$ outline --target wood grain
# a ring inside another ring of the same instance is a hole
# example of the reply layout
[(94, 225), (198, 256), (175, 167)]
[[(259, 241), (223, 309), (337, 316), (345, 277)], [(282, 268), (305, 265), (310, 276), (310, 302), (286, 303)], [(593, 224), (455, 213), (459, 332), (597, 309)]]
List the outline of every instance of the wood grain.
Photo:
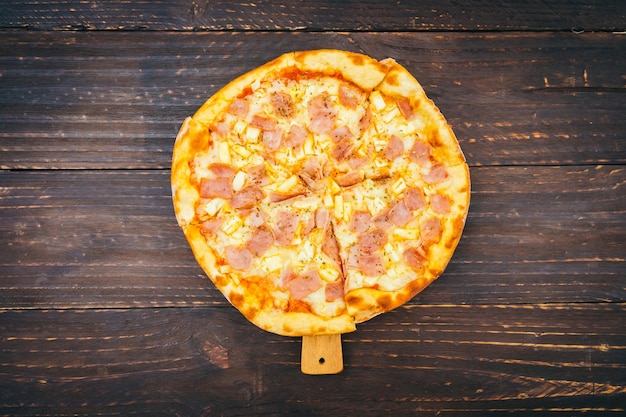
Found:
[(311, 415), (346, 414), (384, 409), (402, 415), (428, 415), (440, 409), (455, 415), (478, 415), (482, 412), (505, 410), (520, 414), (532, 412), (590, 412), (600, 416), (622, 409), (626, 395), (623, 360), (626, 343), (623, 322), (615, 319), (626, 312), (623, 304), (506, 305), (442, 306), (424, 305), (404, 307), (362, 324), (356, 332), (344, 336), (345, 372), (331, 377), (301, 375), (299, 368), (300, 340), (278, 336), (257, 329), (231, 309), (197, 308), (90, 310), (3, 311), (0, 315), (0, 373), (0, 413), (14, 415), (91, 413), (155, 415), (283, 415), (287, 413)]
[[(198, 267), (176, 222), (172, 207), (168, 171), (80, 170), (58, 171), (0, 172), (0, 277), (0, 308), (112, 308), (228, 305)], [(519, 302), (556, 302), (625, 301), (626, 291), (623, 282), (626, 227), (626, 168), (611, 166), (565, 166), (561, 167), (494, 167), (472, 168), (472, 200), (464, 234), (446, 273), (420, 296), (416, 302), (436, 303)]]
[(471, 166), (513, 165), (610, 164), (626, 162), (623, 122), (625, 89), (623, 75), (626, 37), (612, 34), (531, 33), (500, 34), (366, 33), (342, 34), (310, 33), (256, 33), (252, 44), (247, 33), (129, 33), (9, 32), (0, 38), (0, 66), (2, 73), (0, 95), (0, 147), (0, 169), (168, 169), (174, 139), (183, 119), (194, 113), (207, 98), (232, 79), (288, 50), (333, 47), (363, 52), (380, 59), (392, 56), (412, 71), (452, 125)]
[[(203, 0), (109, 1), (6, 1), (0, 7), (0, 416), (66, 415), (181, 416), (503, 416), (520, 415), (615, 416), (626, 412), (626, 273), (625, 112), (626, 2), (616, 0), (476, 1), (273, 1)], [(237, 76), (289, 50), (329, 47), (361, 52), (380, 58), (393, 57), (410, 69), (452, 125), (472, 168), (472, 201), (464, 235), (445, 274), (406, 305), (359, 325), (358, 331), (342, 336), (345, 371), (333, 376), (305, 376), (300, 371), (301, 340), (268, 334), (246, 321), (212, 285), (197, 264), (174, 219), (169, 182), (170, 153), (179, 125), (213, 93)]]
[(34, 1), (24, 2), (13, 0), (3, 2), (3, 11), (0, 15), (0, 28), (15, 28), (57, 30), (181, 30), (312, 31), (478, 31), (532, 30), (579, 31), (623, 30), (626, 8), (621, 1), (580, 0), (566, 1), (550, 0), (530, 3), (519, 0), (512, 0), (493, 2), (467, 1), (460, 4), (451, 0), (404, 1), (391, 3), (383, 0), (349, 1), (323, 0), (312, 1), (296, 0), (277, 2), (266, 0), (252, 2), (236, 0), (209, 1), (205, 0), (160, 0), (148, 2), (119, 2), (108, 0), (94, 2)]

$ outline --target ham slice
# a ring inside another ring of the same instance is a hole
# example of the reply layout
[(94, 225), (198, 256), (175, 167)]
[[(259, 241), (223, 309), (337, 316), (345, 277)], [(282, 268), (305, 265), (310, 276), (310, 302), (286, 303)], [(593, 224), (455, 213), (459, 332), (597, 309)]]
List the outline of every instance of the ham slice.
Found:
[(321, 247), (322, 252), (324, 253), (336, 262), (337, 265), (341, 266), (341, 260), (338, 243), (334, 234), (333, 226), (326, 228), (323, 241)]
[(296, 231), (299, 223), (299, 214), (288, 211), (282, 210), (277, 213), (275, 236), (276, 241), (279, 245), (284, 246), (291, 244), (295, 236)]
[(202, 179), (200, 186), (200, 196), (203, 198), (222, 198), (227, 199), (231, 198), (233, 194), (232, 183), (231, 178), (215, 178), (213, 179)]
[(402, 199), (394, 204), (392, 208), (390, 209), (389, 216), (392, 222), (397, 226), (403, 227), (413, 219), (412, 213), (406, 206)]
[(339, 102), (346, 107), (353, 109), (356, 108), (359, 103), (362, 99), (362, 93), (355, 87), (351, 85), (347, 84), (340, 84), (338, 91)]
[(290, 128), (288, 132), (284, 141), (285, 145), (291, 148), (296, 148), (301, 145), (306, 141), (308, 134), (307, 130), (299, 125), (293, 124)]
[(410, 103), (408, 99), (404, 98), (399, 98), (401, 99), (396, 99), (396, 103), (402, 115), (408, 120), (414, 119), (414, 115), (413, 110)]
[(430, 244), (434, 243), (440, 239), (441, 233), (441, 224), (439, 219), (433, 217), (424, 221), (420, 225), (420, 239), (424, 247), (428, 247)]
[(392, 225), (393, 224), (390, 218), (390, 209), (386, 208), (376, 216), (372, 219), (373, 223), (376, 227), (381, 229), (384, 230), (388, 230)]
[(344, 125), (339, 127), (338, 127), (331, 132), (331, 137), (335, 143), (337, 143), (341, 141), (346, 139), (350, 139), (353, 137), (352, 133), (348, 127)]
[(268, 151), (275, 151), (280, 147), (282, 139), (283, 133), (279, 128), (275, 130), (264, 130), (262, 134), (262, 140), (265, 147)]
[(421, 189), (412, 187), (406, 190), (404, 194), (403, 200), (406, 207), (411, 211), (419, 209), (425, 207), (425, 200), (423, 192)]
[(447, 179), (449, 175), (444, 165), (440, 164), (436, 164), (431, 166), (428, 172), (423, 177), (424, 181), (429, 184), (433, 184), (441, 182)]
[(435, 194), (430, 197), (430, 202), (431, 206), (435, 212), (442, 214), (447, 214), (450, 212), (451, 204), (450, 199), (446, 196), (439, 194)]
[(274, 92), (271, 96), (270, 100), (276, 114), (281, 117), (286, 118), (294, 116), (295, 108), (294, 103), (292, 97), (288, 93), (282, 92)]
[(427, 144), (423, 142), (416, 137), (414, 142), (409, 152), (409, 158), (413, 161), (421, 165), (426, 165), (430, 161), (431, 151), (431, 147)]
[(223, 218), (211, 218), (211, 219), (204, 221), (200, 226), (200, 231), (203, 235), (207, 235), (208, 234), (213, 235), (218, 231), (222, 224), (223, 224), (224, 220)]
[(387, 235), (385, 231), (379, 228), (375, 228), (359, 235), (358, 240), (359, 250), (363, 253), (370, 254), (379, 249), (383, 247), (387, 242)]
[(298, 196), (305, 195), (307, 192), (305, 188), (301, 186), (299, 186), (285, 193), (281, 193), (273, 191), (269, 191), (269, 200), (272, 202), (280, 202), (285, 201)]
[(246, 186), (233, 195), (231, 206), (237, 209), (249, 209), (254, 207), (265, 197), (265, 193), (263, 191), (257, 184), (251, 184)]
[(338, 161), (342, 161), (346, 159), (351, 156), (354, 149), (354, 144), (350, 138), (344, 138), (337, 142), (332, 151), (333, 157)]
[(230, 165), (223, 163), (213, 163), (208, 166), (208, 168), (216, 177), (221, 178), (228, 178), (232, 179), (236, 172), (234, 167)]
[(421, 273), (427, 263), (427, 257), (422, 248), (411, 247), (405, 250), (403, 254), (403, 257), (408, 266), (416, 272)]
[(265, 163), (262, 163), (257, 165), (252, 166), (247, 169), (247, 174), (251, 182), (252, 182), (260, 186), (266, 185), (269, 183), (269, 179), (267, 175), (267, 169)]
[(243, 247), (235, 246), (231, 245), (225, 247), (225, 258), (227, 263), (232, 267), (236, 269), (242, 270), (246, 270), (250, 269), (251, 264), (252, 260), (252, 253), (247, 248)]
[(210, 131), (215, 132), (221, 137), (225, 137), (230, 133), (231, 129), (229, 124), (225, 122), (218, 122), (215, 127)]
[(255, 207), (247, 211), (242, 211), (241, 216), (246, 218), (249, 225), (253, 227), (259, 227), (267, 221), (267, 214), (257, 207)]
[(322, 229), (326, 229), (330, 223), (330, 212), (324, 207), (320, 207), (322, 208), (317, 209), (315, 213), (315, 227)]
[(349, 226), (349, 230), (356, 233), (361, 233), (368, 229), (368, 228), (372, 222), (372, 215), (368, 212), (359, 210), (354, 212), (350, 220)]
[(358, 248), (358, 245), (354, 245), (350, 247), (349, 246), (347, 256), (344, 260), (344, 267), (346, 268), (357, 269), (359, 268), (359, 260), (360, 252)]
[(266, 225), (261, 225), (255, 229), (247, 243), (246, 247), (253, 255), (258, 257), (265, 253), (274, 242), (274, 235), (270, 227)]
[(327, 302), (331, 302), (344, 296), (344, 283), (342, 280), (338, 280), (327, 284), (325, 290), (325, 299)]
[(322, 166), (317, 158), (318, 157), (311, 157), (305, 161), (299, 174), (299, 176), (302, 180), (310, 189), (314, 190), (318, 190), (324, 187), (323, 175), (323, 171)]
[(282, 271), (281, 273), (280, 282), (280, 286), (283, 288), (287, 289), (289, 285), (289, 283), (298, 277), (298, 276), (290, 267), (286, 266)]
[(362, 132), (366, 131), (369, 127), (371, 123), (372, 117), (372, 113), (369, 107), (368, 107), (364, 116), (360, 119), (359, 123), (359, 127), (361, 131)]
[(295, 278), (288, 282), (288, 287), (292, 297), (297, 300), (300, 300), (318, 289), (322, 286), (322, 281), (320, 276), (317, 270), (311, 270)]
[(358, 171), (352, 171), (335, 177), (335, 182), (339, 185), (343, 187), (348, 187), (356, 184), (361, 181), (361, 177)]
[(370, 158), (366, 156), (361, 157), (355, 154), (353, 154), (348, 158), (347, 162), (350, 167), (354, 170), (358, 170), (360, 168), (364, 166), (369, 162)]
[(377, 276), (382, 274), (386, 272), (386, 270), (382, 256), (379, 254), (361, 254), (359, 258), (359, 268), (364, 275), (371, 276)]
[(302, 236), (308, 236), (310, 233), (315, 227), (315, 216), (310, 214), (309, 218), (304, 225), (304, 226), (301, 231)]
[(258, 115), (254, 115), (250, 123), (252, 126), (257, 127), (263, 130), (275, 130), (276, 128), (277, 123), (275, 119), (270, 118), (263, 116)]
[(384, 150), (383, 149), (383, 154), (387, 159), (392, 160), (400, 156), (404, 153), (404, 144), (401, 138), (393, 134), (389, 139), (388, 143)]
[(307, 107), (310, 120), (310, 128), (313, 133), (329, 133), (333, 130), (336, 114), (329, 92), (324, 91), (311, 99), (308, 103)]
[(248, 113), (249, 109), (249, 105), (246, 100), (239, 98), (235, 98), (231, 103), (228, 108), (228, 113), (232, 114), (241, 118), (245, 118)]

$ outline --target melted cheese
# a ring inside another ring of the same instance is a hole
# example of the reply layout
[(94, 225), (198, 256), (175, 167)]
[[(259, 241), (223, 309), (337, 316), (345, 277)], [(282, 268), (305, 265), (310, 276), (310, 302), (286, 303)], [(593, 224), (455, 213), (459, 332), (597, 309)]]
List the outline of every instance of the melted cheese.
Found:
[[(326, 186), (285, 202), (270, 203), (266, 198), (259, 205), (273, 222), (275, 210), (287, 208), (300, 214), (301, 218), (295, 237), (289, 246), (272, 246), (262, 256), (253, 259), (251, 270), (242, 274), (264, 276), (270, 283), (277, 308), (285, 308), (290, 297), (288, 289), (281, 287), (281, 272), (287, 267), (299, 274), (311, 268), (318, 269), (323, 285), (303, 298), (317, 315), (333, 317), (343, 312), (346, 307), (343, 298), (328, 303), (325, 298), (325, 284), (344, 278), (346, 291), (370, 286), (387, 291), (397, 291), (415, 279), (415, 273), (403, 261), (403, 252), (420, 239), (419, 221), (423, 208), (413, 213), (414, 219), (403, 227), (391, 225), (387, 233), (389, 239), (378, 252), (384, 260), (385, 273), (369, 277), (357, 268), (341, 268), (327, 255), (320, 250), (323, 239), (322, 230), (316, 227), (304, 234), (304, 225), (311, 221), (317, 210), (325, 207), (330, 212), (336, 237), (344, 261), (349, 255), (349, 249), (358, 246), (359, 235), (350, 230), (349, 224), (355, 211), (366, 211), (373, 217), (380, 215), (401, 199), (409, 187), (423, 188), (428, 196), (434, 190), (422, 180), (422, 175), (430, 169), (429, 165), (421, 166), (406, 156), (416, 136), (425, 136), (425, 122), (419, 116), (406, 121), (394, 100), (375, 90), (363, 96), (363, 101), (354, 108), (344, 107), (338, 98), (341, 79), (319, 76), (296, 81), (289, 79), (267, 81), (257, 79), (251, 86), (252, 94), (246, 98), (250, 109), (244, 118), (224, 113), (223, 122), (231, 126), (232, 135), (218, 142), (217, 147), (195, 157), (192, 167), (193, 174), (197, 179), (213, 177), (207, 166), (215, 161), (233, 165), (238, 170), (233, 179), (232, 188), (236, 193), (249, 183), (246, 168), (265, 163), (269, 184), (263, 186), (264, 192), (288, 193), (306, 187), (300, 175), (305, 160), (311, 156), (331, 155), (337, 145), (329, 132), (315, 133), (308, 132), (301, 146), (293, 148), (282, 145), (272, 152), (265, 148), (262, 128), (251, 124), (255, 115), (271, 119), (278, 130), (283, 132), (281, 142), (285, 141), (292, 124), (305, 127), (310, 125), (307, 103), (323, 92), (328, 92), (336, 113), (335, 127), (347, 127), (353, 135), (354, 155), (364, 159), (365, 164), (357, 168), (363, 181), (343, 188), (332, 177), (333, 170), (340, 166), (342, 172), (352, 169), (346, 162), (325, 162)], [(229, 203), (221, 199), (212, 199), (202, 208), (209, 216), (221, 215), (226, 218), (215, 238), (217, 246), (242, 245), (252, 234), (254, 227), (247, 224), (237, 211), (219, 212)], [(294, 104), (294, 112), (289, 118), (277, 114), (271, 101), (272, 95), (288, 93)], [(392, 134), (401, 138), (405, 150), (404, 155), (390, 162), (382, 155)], [(237, 272), (227, 265), (217, 268), (234, 280), (238, 279)], [(371, 124), (362, 132), (361, 122), (369, 108), (372, 112)]]

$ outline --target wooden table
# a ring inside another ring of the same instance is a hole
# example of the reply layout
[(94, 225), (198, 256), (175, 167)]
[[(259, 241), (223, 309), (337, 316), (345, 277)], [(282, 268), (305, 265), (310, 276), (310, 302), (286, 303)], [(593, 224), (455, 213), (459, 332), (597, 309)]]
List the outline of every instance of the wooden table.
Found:
[[(3, 1), (0, 13), (0, 415), (242, 416), (451, 415), (618, 415), (626, 406), (626, 2), (594, 0), (526, 2), (516, 0), (459, 2), (309, 1), (257, 2), (178, 0), (112, 2), (114, 1)], [(169, 182), (171, 151), (180, 123), (227, 81), (287, 51), (330, 47), (362, 52), (377, 58), (393, 57), (410, 69), (453, 126), (471, 167), (472, 201), (463, 238), (445, 275), (406, 305), (360, 325), (357, 331), (343, 336), (345, 371), (335, 376), (304, 376), (299, 369), (301, 340), (265, 333), (246, 321), (211, 284), (196, 263), (174, 217)]]

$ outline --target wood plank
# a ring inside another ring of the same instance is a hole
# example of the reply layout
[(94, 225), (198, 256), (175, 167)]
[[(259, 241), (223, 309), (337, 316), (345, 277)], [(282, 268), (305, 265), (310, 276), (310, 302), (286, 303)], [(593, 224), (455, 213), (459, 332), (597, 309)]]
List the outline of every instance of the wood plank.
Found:
[[(300, 340), (263, 332), (229, 309), (206, 308), (4, 311), (0, 314), (0, 414), (6, 415), (150, 415), (297, 415), (338, 416), (362, 412), (401, 415), (432, 415), (435, 411), (451, 415), (478, 416), (486, 412), (518, 414), (560, 412), (572, 414), (612, 415), (623, 410), (626, 398), (624, 304), (579, 304), (531, 305), (444, 306), (422, 305), (402, 308), (361, 325), (357, 331), (343, 336), (345, 368), (341, 374), (326, 377), (303, 375), (299, 369)], [(364, 396), (363, 386), (370, 387)]]
[(0, 67), (2, 73), (0, 95), (0, 169), (136, 169), (169, 168), (173, 142), (182, 120), (193, 113), (210, 95), (233, 78), (288, 50), (333, 47), (364, 52), (377, 58), (394, 57), (413, 72), (453, 126), (471, 166), (624, 163), (626, 161), (625, 121), (626, 97), (623, 76), (626, 37), (601, 33), (580, 35), (568, 33), (535, 34), (521, 33), (485, 34), (382, 33), (378, 34), (276, 33), (256, 33), (252, 43), (248, 33), (175, 33), (9, 32), (0, 38)]
[[(171, 200), (168, 171), (34, 171), (0, 172), (0, 304), (0, 308), (111, 308), (228, 305), (223, 297), (213, 288), (196, 263), (174, 217)], [(472, 201), (464, 235), (445, 274), (415, 299), (413, 303), (484, 303), (625, 301), (626, 293), (623, 280), (626, 248), (626, 168), (613, 166), (505, 167), (472, 168)]]
[(266, 0), (252, 2), (236, 0), (210, 1), (181, 0), (135, 1), (121, 3), (109, 0), (101, 0), (97, 2), (37, 1), (25, 2), (13, 0), (3, 2), (3, 11), (0, 15), (0, 28), (20, 28), (54, 30), (299, 30), (318, 31), (330, 30), (349, 31), (423, 31), (427, 30), (452, 31), (534, 30), (575, 31), (623, 30), (626, 10), (622, 1), (580, 0), (570, 1), (554, 0), (540, 1), (504, 0), (494, 2), (474, 1), (460, 3), (449, 0), (405, 1), (391, 4), (383, 0), (313, 1), (292, 0), (277, 2)]

